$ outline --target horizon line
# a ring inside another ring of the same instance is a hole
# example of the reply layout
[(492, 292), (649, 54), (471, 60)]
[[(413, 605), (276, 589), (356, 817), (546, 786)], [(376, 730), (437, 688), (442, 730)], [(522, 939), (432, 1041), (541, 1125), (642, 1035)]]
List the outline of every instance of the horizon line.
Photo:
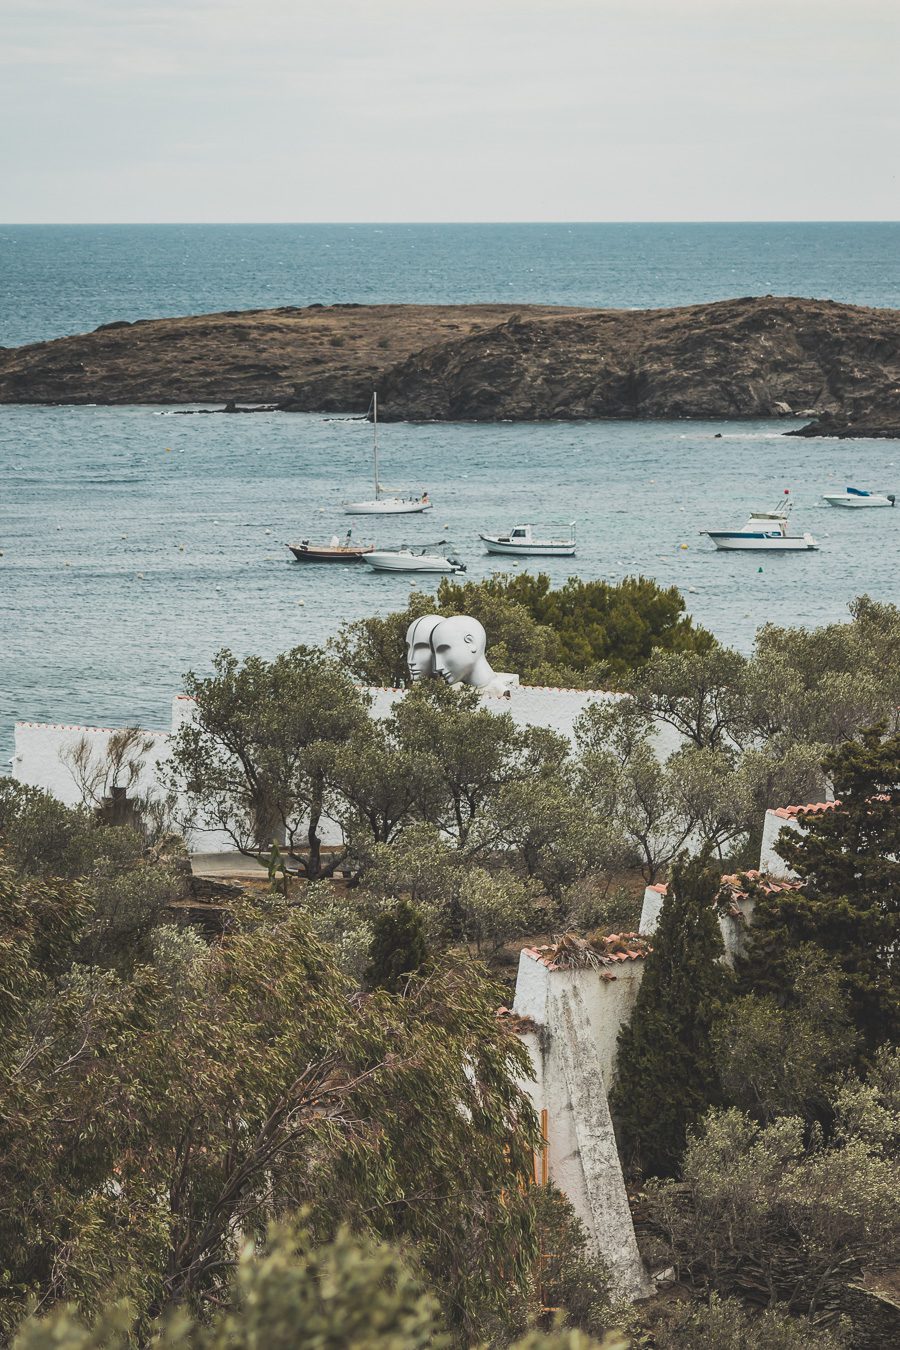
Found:
[(146, 220), (51, 221), (21, 220), (0, 222), (0, 229), (23, 228), (76, 228), (237, 227), (353, 227), (376, 228), (433, 226), (442, 227), (527, 226), (577, 226), (768, 225), (900, 225), (900, 219), (882, 218), (798, 218), (722, 219), (544, 219), (448, 220)]

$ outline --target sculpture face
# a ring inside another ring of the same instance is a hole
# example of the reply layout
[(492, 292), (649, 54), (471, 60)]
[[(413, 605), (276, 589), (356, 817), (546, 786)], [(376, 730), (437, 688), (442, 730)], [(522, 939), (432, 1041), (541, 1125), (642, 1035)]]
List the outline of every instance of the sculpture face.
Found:
[(425, 615), (414, 621), (408, 627), (406, 636), (407, 664), (412, 681), (417, 681), (434, 675), (434, 655), (431, 643), (431, 638), (434, 628), (443, 621), (438, 615)]
[(483, 663), (486, 645), (486, 633), (480, 622), (468, 616), (455, 616), (438, 621), (431, 635), (431, 642), (434, 654), (434, 673), (450, 685), (459, 682), (477, 684), (481, 681), (472, 678), (479, 663)]

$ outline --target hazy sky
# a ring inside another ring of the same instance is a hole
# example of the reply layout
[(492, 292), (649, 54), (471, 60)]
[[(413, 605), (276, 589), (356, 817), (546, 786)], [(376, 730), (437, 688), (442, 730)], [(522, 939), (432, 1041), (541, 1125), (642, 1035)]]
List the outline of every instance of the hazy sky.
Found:
[(0, 220), (5, 222), (900, 219), (900, 0), (155, 0), (0, 0), (0, 122), (4, 144), (0, 182)]

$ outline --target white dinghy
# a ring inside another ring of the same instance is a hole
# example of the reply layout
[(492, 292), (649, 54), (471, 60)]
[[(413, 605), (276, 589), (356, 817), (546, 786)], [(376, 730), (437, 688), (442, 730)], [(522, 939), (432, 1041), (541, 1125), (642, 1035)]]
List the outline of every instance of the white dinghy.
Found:
[(533, 524), (516, 525), (507, 535), (480, 534), (480, 539), (484, 542), (487, 553), (520, 556), (574, 556), (576, 547), (575, 538), (575, 522), (569, 522), (565, 527), (549, 527), (559, 530), (559, 534), (554, 537), (535, 537)]
[(435, 552), (427, 551), (440, 546), (436, 545), (428, 545), (420, 549), (406, 546), (391, 550), (375, 550), (364, 555), (363, 560), (372, 570), (379, 571), (429, 573), (459, 573), (467, 571), (465, 565), (457, 557)]
[(830, 506), (854, 509), (880, 507), (893, 507), (895, 503), (895, 495), (874, 493), (868, 490), (860, 489), (848, 486), (843, 493), (835, 493), (823, 494), (825, 500)]
[(819, 549), (819, 545), (810, 533), (790, 534), (788, 512), (760, 513), (754, 512), (740, 531), (704, 531), (719, 550), (790, 551), (806, 551)]
[(433, 509), (427, 491), (417, 498), (392, 495), (383, 488), (379, 480), (377, 402), (377, 392), (374, 392), (370, 406), (373, 422), (373, 462), (375, 495), (374, 499), (343, 503), (344, 514), (359, 515), (379, 515), (420, 513)]

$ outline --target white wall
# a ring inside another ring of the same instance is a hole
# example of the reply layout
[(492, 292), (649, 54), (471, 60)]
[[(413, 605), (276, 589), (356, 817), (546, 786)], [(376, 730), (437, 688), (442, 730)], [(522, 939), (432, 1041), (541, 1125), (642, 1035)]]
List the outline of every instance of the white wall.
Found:
[[(83, 739), (87, 741), (95, 757), (102, 760), (115, 729), (109, 728), (25, 722), (15, 724), (15, 749), (12, 761), (12, 776), (22, 783), (49, 791), (66, 805), (80, 805), (81, 798), (75, 778), (65, 761)], [(164, 732), (150, 732), (153, 743), (136, 784), (136, 790), (142, 792), (155, 787), (159, 764), (167, 757), (169, 736)]]
[(547, 1111), (549, 1177), (567, 1197), (584, 1226), (590, 1246), (606, 1263), (617, 1291), (624, 1297), (638, 1299), (649, 1294), (649, 1284), (638, 1251), (608, 1106), (607, 1089), (615, 1039), (622, 1016), (629, 1015), (640, 977), (641, 960), (614, 963), (629, 967), (622, 978), (603, 979), (597, 970), (553, 970), (531, 949), (521, 952), (513, 1013), (536, 1025), (520, 1032), (534, 1065), (534, 1080), (523, 1084), (537, 1112)]
[[(732, 966), (735, 958), (744, 955), (746, 950), (746, 934), (752, 919), (754, 903), (748, 896), (735, 894), (731, 898), (732, 913), (719, 913), (718, 921), (725, 950), (725, 961)], [(665, 884), (658, 883), (646, 887), (642, 908), (639, 931), (642, 936), (652, 937), (658, 926), (662, 906), (668, 889)]]
[(795, 832), (803, 832), (802, 819), (795, 814), (786, 815), (787, 808), (768, 809), (765, 814), (759, 864), (759, 872), (780, 880), (794, 879), (795, 875), (777, 852), (777, 841), (782, 829), (788, 829)]
[[(34, 723), (18, 723), (15, 732), (15, 752), (12, 763), (13, 777), (48, 791), (69, 804), (77, 804), (78, 796), (74, 781), (61, 759), (61, 753), (73, 747), (83, 735), (96, 742), (98, 754), (102, 754), (113, 729)], [(574, 743), (574, 726), (580, 714), (592, 704), (614, 701), (624, 696), (603, 691), (586, 691), (518, 685), (510, 689), (510, 698), (482, 696), (483, 706), (497, 713), (508, 712), (519, 727), (535, 726), (556, 731)], [(169, 733), (153, 730), (154, 746), (140, 783), (141, 791), (154, 786), (157, 766), (166, 758)], [(219, 830), (196, 830), (189, 842), (196, 852), (230, 852), (234, 845)], [(396, 702), (404, 696), (404, 690), (379, 688), (367, 691), (372, 697), (372, 717), (385, 718)], [(173, 699), (171, 729), (172, 735), (193, 716), (194, 701), (181, 693)], [(678, 737), (670, 728), (660, 727), (655, 738), (659, 755), (667, 755), (678, 746)], [(319, 833), (325, 845), (339, 845), (342, 841), (341, 830), (335, 822), (323, 817)]]
[[(15, 725), (15, 747), (11, 764), (13, 777), (18, 781), (47, 791), (67, 805), (74, 806), (82, 803), (78, 785), (65, 760), (83, 739), (87, 741), (96, 760), (104, 758), (115, 729), (103, 727), (84, 727), (75, 725), (20, 722)], [(159, 788), (159, 769), (169, 756), (171, 734), (163, 731), (145, 731), (152, 744), (134, 785), (134, 793), (153, 792)], [(192, 851), (208, 853), (233, 851), (233, 844), (221, 831), (197, 829), (188, 834), (187, 842)], [(173, 702), (173, 731), (192, 715), (193, 701), (180, 694)]]
[(623, 1023), (629, 1021), (643, 974), (643, 959), (612, 960), (598, 967), (550, 970), (535, 949), (527, 948), (521, 952), (513, 1008), (513, 1012), (543, 1025), (547, 1019), (547, 1003), (550, 987), (578, 989), (589, 1021), (600, 1068), (609, 1088), (614, 1083), (618, 1033)]

